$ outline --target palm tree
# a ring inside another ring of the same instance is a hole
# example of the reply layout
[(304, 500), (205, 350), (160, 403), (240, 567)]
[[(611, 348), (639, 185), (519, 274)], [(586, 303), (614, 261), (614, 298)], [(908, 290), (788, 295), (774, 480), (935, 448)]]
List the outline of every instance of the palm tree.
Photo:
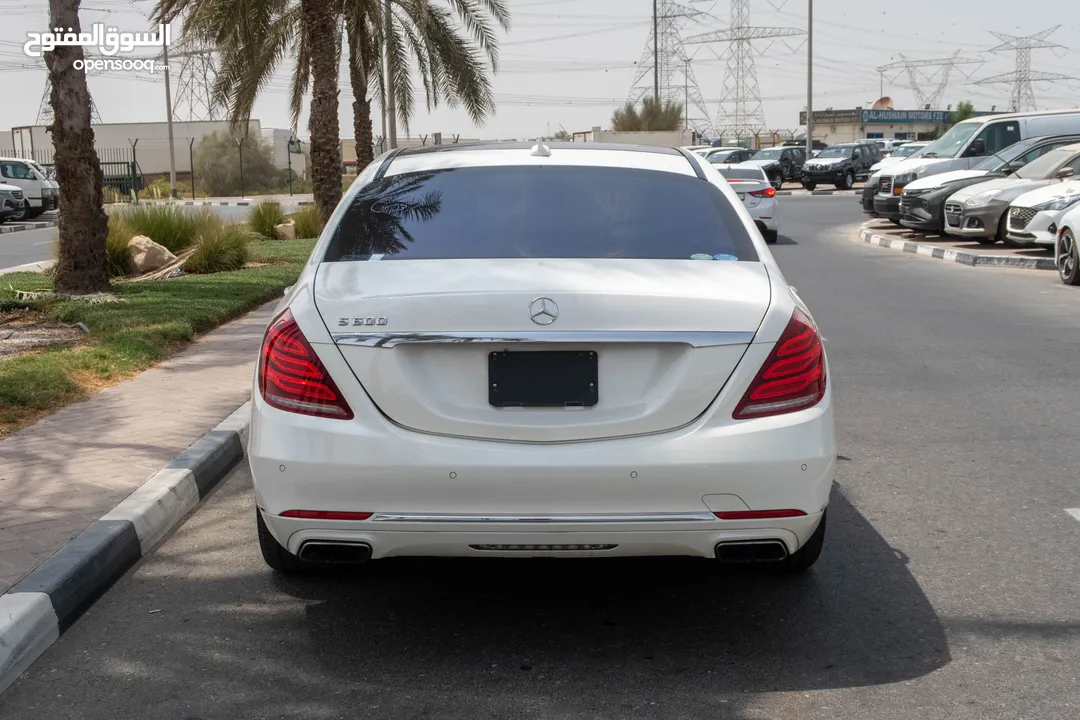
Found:
[(663, 103), (653, 97), (646, 96), (643, 100), (640, 112), (632, 101), (627, 101), (624, 106), (615, 110), (612, 117), (612, 130), (617, 132), (636, 131), (672, 131), (682, 129), (684, 124), (683, 117), (683, 107), (677, 103), (669, 101)]
[[(60, 185), (59, 255), (54, 277), (54, 287), (57, 292), (83, 294), (105, 291), (109, 286), (108, 262), (106, 250), (107, 217), (103, 209), (103, 175), (94, 144), (94, 135), (91, 125), (91, 101), (84, 69), (76, 70), (73, 63), (84, 59), (83, 49), (78, 45), (60, 46), (44, 55), (52, 87), (50, 99), (54, 117), (52, 128), (57, 178)], [(70, 28), (77, 34), (81, 31), (79, 16), (80, 0), (49, 0), (50, 26)]]
[(228, 109), (229, 118), (235, 129), (245, 132), (257, 95), (280, 63), (288, 56), (294, 59), (291, 105), (294, 128), (298, 122), (304, 98), (310, 84), (312, 95), (309, 118), (314, 196), (324, 218), (328, 218), (342, 196), (338, 105), (338, 67), (341, 43), (340, 28), (340, 0), (262, 0), (255, 2), (240, 0), (159, 0), (152, 14), (153, 22), (167, 22), (184, 15), (182, 42), (215, 47), (219, 55), (219, 71), (215, 80), (213, 101)]
[[(495, 104), (483, 55), (490, 61), (492, 72), (498, 68), (498, 43), (493, 22), (504, 30), (510, 28), (510, 16), (504, 0), (343, 0), (350, 51), (350, 77), (354, 98), (354, 121), (358, 166), (372, 161), (371, 101), (367, 90), (375, 91), (383, 108), (391, 104), (406, 133), (415, 108), (412, 63), (419, 69), (427, 110), (433, 109), (445, 101), (449, 107), (463, 106), (478, 126), (494, 110)], [(455, 14), (473, 40), (459, 34), (455, 25)], [(382, 63), (384, 58), (388, 63), (389, 84)]]

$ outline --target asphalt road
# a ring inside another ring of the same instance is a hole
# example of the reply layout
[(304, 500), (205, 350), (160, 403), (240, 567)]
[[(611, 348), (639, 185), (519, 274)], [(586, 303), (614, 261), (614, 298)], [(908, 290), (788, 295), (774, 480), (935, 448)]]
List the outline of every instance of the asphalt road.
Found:
[(1080, 524), (1063, 509), (1080, 507), (1076, 462), (1080, 291), (1060, 285), (1054, 273), (968, 267), (852, 242), (860, 216), (852, 198), (784, 198), (783, 237), (775, 252), (788, 278), (813, 309), (826, 338), (836, 391), (841, 457), (824, 555), (809, 575), (791, 580), (722, 571), (705, 561), (382, 562), (357, 573), (318, 579), (279, 579), (263, 565), (256, 546), (250, 478), (242, 468), (168, 540), (99, 601), (0, 701), (0, 717), (24, 720), (149, 720), (541, 718), (555, 720), (625, 718), (957, 720), (997, 718), (1056, 719), (1080, 716), (1080, 602)]

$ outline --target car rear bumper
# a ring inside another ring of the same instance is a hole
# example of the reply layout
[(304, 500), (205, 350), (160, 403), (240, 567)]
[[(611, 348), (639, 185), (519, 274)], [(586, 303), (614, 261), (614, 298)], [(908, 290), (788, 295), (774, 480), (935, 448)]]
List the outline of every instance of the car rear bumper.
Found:
[(756, 206), (747, 208), (757, 227), (761, 230), (778, 231), (778, 220), (779, 206), (775, 199), (770, 198), (762, 201)]
[[(811, 536), (827, 503), (835, 464), (836, 448), (830, 395), (814, 408), (777, 417), (713, 426), (706, 417), (683, 429), (655, 435), (598, 441), (553, 444), (498, 442), (430, 435), (402, 429), (377, 413), (363, 421), (329, 420), (291, 414), (268, 407), (255, 393), (248, 453), (258, 505), (273, 536), (294, 554), (308, 540), (346, 540), (370, 544), (374, 558), (402, 555), (522, 555), (520, 550), (477, 550), (473, 545), (617, 545), (612, 550), (531, 550), (533, 554), (565, 556), (585, 554), (713, 556), (715, 544), (722, 540), (781, 539), (792, 553)], [(806, 516), (763, 520), (719, 520), (714, 511), (801, 510)], [(287, 510), (376, 513), (367, 520), (318, 520), (280, 517)], [(665, 520), (669, 512), (688, 518)]]

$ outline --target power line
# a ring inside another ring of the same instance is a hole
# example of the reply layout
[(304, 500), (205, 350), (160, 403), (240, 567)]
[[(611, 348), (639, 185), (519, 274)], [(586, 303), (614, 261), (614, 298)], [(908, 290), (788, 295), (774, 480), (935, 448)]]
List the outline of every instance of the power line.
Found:
[[(957, 66), (973, 64), (984, 65), (982, 59), (961, 57), (958, 51), (949, 57), (940, 59), (908, 60), (902, 53), (900, 61), (878, 67), (877, 72), (883, 73), (893, 70), (902, 70), (907, 74), (910, 87), (915, 94), (918, 108), (939, 109), (953, 71)], [(932, 90), (924, 89), (918, 72), (921, 68), (937, 68), (937, 71), (928, 76), (922, 75), (925, 80), (931, 81), (936, 77), (940, 78)], [(965, 75), (970, 79), (972, 72)]]
[(1042, 81), (1076, 80), (1077, 78), (1062, 74), (1033, 71), (1031, 67), (1031, 50), (1038, 49), (1060, 48), (1064, 47), (1045, 39), (1058, 29), (1059, 25), (1028, 36), (1017, 36), (994, 32), (990, 33), (1003, 42), (989, 51), (997, 53), (1012, 51), (1016, 53), (1015, 71), (986, 78), (973, 84), (982, 85), (1012, 83), (1011, 109), (1016, 112), (1037, 110), (1033, 87), (1033, 82)]
[[(674, 0), (655, 0), (653, 26), (641, 55), (628, 97), (628, 102), (637, 103), (645, 97), (654, 95), (662, 102), (676, 102), (684, 106), (685, 121), (697, 132), (704, 135), (715, 135), (710, 118), (710, 114), (697, 83), (681, 34), (686, 20), (704, 16), (702, 12), (685, 7)], [(689, 117), (691, 105), (699, 116)]]
[(754, 41), (767, 39), (805, 35), (802, 29), (779, 27), (755, 27), (749, 25), (749, 0), (731, 0), (731, 16), (729, 29), (701, 34), (687, 39), (686, 43), (727, 43), (723, 57), (727, 60), (723, 96), (719, 104), (716, 126), (725, 134), (729, 133), (738, 138), (761, 132), (766, 126), (757, 77), (754, 55), (756, 51)]

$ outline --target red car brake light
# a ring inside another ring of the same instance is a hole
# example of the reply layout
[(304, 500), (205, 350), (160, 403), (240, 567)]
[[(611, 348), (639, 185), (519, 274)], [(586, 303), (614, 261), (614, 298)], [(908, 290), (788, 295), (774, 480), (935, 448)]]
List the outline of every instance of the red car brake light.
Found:
[(755, 197), (762, 198), (772, 198), (776, 196), (776, 191), (772, 186), (763, 190), (751, 192), (750, 194)]
[(787, 326), (733, 413), (733, 418), (741, 420), (778, 415), (802, 410), (814, 406), (823, 399), (826, 387), (826, 375), (823, 348), (819, 334), (812, 320), (800, 310), (796, 308)]
[(261, 396), (271, 406), (284, 411), (334, 419), (353, 419), (353, 413), (326, 369), (303, 334), (288, 308), (268, 327), (263, 341), (259, 367), (258, 383)]

